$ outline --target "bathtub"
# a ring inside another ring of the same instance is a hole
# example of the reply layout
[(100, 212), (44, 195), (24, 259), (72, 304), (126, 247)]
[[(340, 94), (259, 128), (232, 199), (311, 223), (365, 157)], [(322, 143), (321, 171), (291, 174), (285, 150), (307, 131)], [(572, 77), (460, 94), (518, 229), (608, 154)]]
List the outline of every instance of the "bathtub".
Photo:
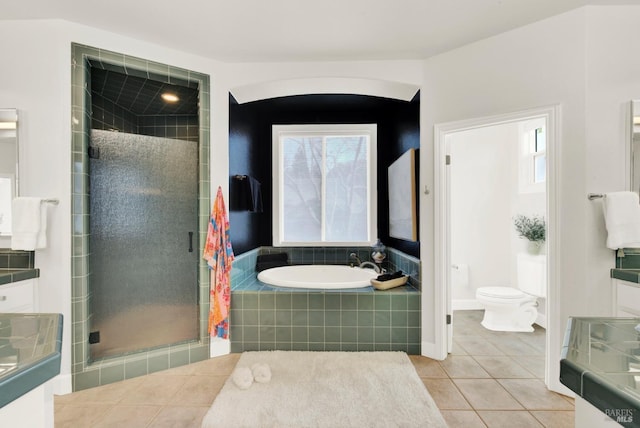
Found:
[(370, 280), (377, 277), (378, 273), (371, 269), (364, 269), (342, 265), (295, 265), (291, 266), (278, 267), (264, 270), (258, 274), (257, 279), (262, 282), (271, 285), (283, 287), (314, 289), (342, 289), (363, 288), (371, 285)]

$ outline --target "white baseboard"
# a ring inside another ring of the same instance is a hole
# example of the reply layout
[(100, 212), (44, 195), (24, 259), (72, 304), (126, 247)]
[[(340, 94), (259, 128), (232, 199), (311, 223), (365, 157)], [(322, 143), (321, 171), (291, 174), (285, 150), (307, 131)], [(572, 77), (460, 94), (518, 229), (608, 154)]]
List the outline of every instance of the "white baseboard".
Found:
[(225, 339), (215, 338), (211, 338), (210, 347), (210, 358), (230, 354), (230, 341)]
[(437, 360), (443, 360), (447, 357), (447, 353), (445, 348), (443, 355), (437, 348), (435, 343), (427, 342), (422, 341), (421, 344), (421, 355)]
[(475, 299), (453, 299), (452, 302), (452, 310), (479, 310), (484, 309), (481, 304)]
[(58, 395), (63, 395), (68, 394), (72, 392), (72, 374), (59, 374), (50, 381), (51, 383), (53, 394)]

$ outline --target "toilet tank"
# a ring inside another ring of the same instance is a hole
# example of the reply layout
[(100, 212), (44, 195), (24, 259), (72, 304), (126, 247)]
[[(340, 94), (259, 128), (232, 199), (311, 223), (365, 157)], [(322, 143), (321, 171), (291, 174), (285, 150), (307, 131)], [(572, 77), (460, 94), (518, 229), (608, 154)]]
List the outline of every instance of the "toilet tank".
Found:
[(528, 294), (540, 297), (546, 297), (546, 277), (546, 255), (534, 255), (522, 253), (517, 255), (517, 268), (518, 288)]

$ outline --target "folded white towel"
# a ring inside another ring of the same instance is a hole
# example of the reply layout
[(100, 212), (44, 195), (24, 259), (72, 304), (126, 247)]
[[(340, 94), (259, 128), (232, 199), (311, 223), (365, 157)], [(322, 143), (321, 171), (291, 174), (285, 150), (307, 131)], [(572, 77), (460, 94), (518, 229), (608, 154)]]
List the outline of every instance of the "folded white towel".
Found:
[(247, 367), (240, 367), (235, 369), (232, 375), (232, 379), (235, 384), (239, 389), (244, 390), (248, 389), (252, 385), (253, 381), (253, 375), (251, 370)]
[(270, 367), (266, 364), (255, 363), (251, 368), (254, 380), (260, 383), (266, 383), (270, 381), (272, 376)]
[(46, 208), (42, 202), (42, 198), (26, 197), (18, 197), (13, 200), (12, 207), (12, 227), (11, 248), (14, 250), (26, 250), (31, 251), (37, 249), (46, 247)]
[(611, 249), (615, 249), (627, 247), (637, 247), (640, 242), (640, 202), (638, 194), (634, 192), (624, 191), (620, 192), (607, 193), (603, 201), (605, 223), (608, 234), (606, 241), (606, 246)]

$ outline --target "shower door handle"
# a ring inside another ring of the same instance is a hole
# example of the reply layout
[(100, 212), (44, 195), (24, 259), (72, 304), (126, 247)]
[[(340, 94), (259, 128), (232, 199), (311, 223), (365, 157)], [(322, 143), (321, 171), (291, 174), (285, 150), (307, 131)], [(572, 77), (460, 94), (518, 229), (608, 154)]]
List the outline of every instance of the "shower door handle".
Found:
[(188, 232), (189, 236), (189, 247), (188, 251), (191, 252), (193, 252), (193, 232)]

